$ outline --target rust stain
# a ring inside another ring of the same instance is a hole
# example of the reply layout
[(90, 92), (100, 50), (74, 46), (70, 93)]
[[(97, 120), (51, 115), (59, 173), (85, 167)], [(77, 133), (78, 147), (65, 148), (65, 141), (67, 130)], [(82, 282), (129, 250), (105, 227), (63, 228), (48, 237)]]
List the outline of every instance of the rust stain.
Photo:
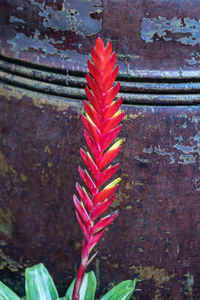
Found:
[(47, 162), (48, 167), (51, 168), (53, 167), (53, 162)]
[(9, 167), (8, 163), (7, 163), (5, 158), (2, 152), (0, 152), (0, 174), (3, 176), (5, 176), (8, 171), (9, 171)]
[(20, 177), (22, 181), (22, 182), (26, 182), (27, 180), (27, 176), (22, 173), (21, 175), (20, 173)]
[(139, 117), (143, 117), (145, 115), (141, 112), (139, 112), (135, 114), (133, 113), (125, 114), (124, 119), (124, 120), (131, 119), (135, 119)]
[(120, 191), (119, 191), (114, 202), (112, 203), (111, 207), (116, 208), (120, 206), (120, 204), (122, 204), (124, 200), (127, 196), (128, 195), (126, 195)]
[(14, 169), (13, 167), (8, 164), (4, 155), (0, 150), (0, 176), (1, 174), (4, 178), (9, 171), (11, 171), (16, 177), (17, 173)]
[(146, 280), (150, 280), (152, 279), (157, 287), (161, 287), (162, 285), (163, 284), (169, 281), (175, 275), (170, 276), (168, 275), (166, 270), (163, 268), (156, 268), (153, 266), (132, 266), (129, 268), (134, 270), (136, 274), (138, 274), (140, 278), (142, 281)]
[(45, 145), (44, 150), (44, 152), (51, 154), (52, 152), (49, 146), (47, 145)]

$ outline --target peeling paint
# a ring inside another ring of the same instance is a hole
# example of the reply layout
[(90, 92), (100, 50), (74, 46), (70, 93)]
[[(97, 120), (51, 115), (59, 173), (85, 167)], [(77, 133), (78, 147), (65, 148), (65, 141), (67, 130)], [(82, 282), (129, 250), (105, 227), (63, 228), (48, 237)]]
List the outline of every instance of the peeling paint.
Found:
[(173, 147), (182, 152), (186, 154), (187, 153), (195, 152), (194, 151), (194, 146), (188, 146), (179, 144), (175, 144)]
[[(85, 38), (99, 33), (102, 28), (102, 18), (92, 18), (92, 14), (101, 14), (103, 10), (101, 0), (96, 0), (92, 1), (86, 0), (75, 0), (69, 4), (69, 1), (63, 1), (62, 5), (62, 9), (56, 11), (44, 1), (40, 3), (34, 0), (30, 0), (32, 7), (39, 11), (39, 16), (43, 26), (46, 30), (47, 33), (43, 37), (43, 30), (39, 27), (34, 30), (29, 37), (23, 30), (19, 30), (12, 39), (8, 40), (8, 44), (12, 45), (12, 49), (16, 54), (20, 51), (30, 51), (30, 49), (39, 50), (41, 55), (40, 56), (46, 57), (47, 54), (56, 55), (58, 54), (67, 60), (68, 54), (73, 56), (70, 52), (74, 50), (66, 49), (66, 32), (69, 31)], [(26, 24), (24, 17), (24, 13), (20, 15), (14, 16), (10, 16), (9, 22), (17, 25)], [(59, 40), (55, 40), (53, 33), (58, 32), (62, 35)], [(83, 45), (80, 43), (75, 45), (80, 49)], [(25, 12), (26, 8), (25, 6), (21, 8), (21, 12)], [(80, 61), (81, 54), (79, 52), (79, 59), (75, 62)], [(38, 63), (39, 61), (39, 56), (38, 57)]]
[(178, 163), (181, 164), (185, 165), (189, 164), (193, 164), (196, 163), (196, 159), (193, 155), (189, 154), (181, 154), (179, 158), (179, 159)]
[(158, 154), (158, 155), (165, 156), (172, 156), (176, 153), (172, 152), (168, 152), (164, 149), (162, 149), (159, 145), (154, 148), (154, 152)]
[(25, 21), (22, 19), (18, 18), (14, 16), (10, 16), (9, 21), (11, 23), (20, 23), (25, 24)]
[(189, 58), (187, 59), (186, 60), (187, 63), (191, 66), (192, 66), (196, 65), (200, 63), (200, 52), (198, 51), (194, 51), (189, 54)]
[(151, 154), (153, 151), (153, 150), (152, 146), (151, 146), (147, 148), (143, 148), (142, 152), (143, 151), (145, 153)]
[[(31, 4), (37, 6), (40, 10), (39, 14), (42, 18), (44, 27), (52, 29), (56, 31), (59, 30), (65, 31), (68, 30), (76, 33), (83, 36), (83, 37), (88, 36), (99, 33), (101, 29), (102, 24), (102, 20), (95, 20), (91, 18), (91, 14), (98, 13), (98, 14), (102, 12), (102, 2), (99, 0), (90, 1), (88, 0), (74, 0), (70, 2), (65, 0), (62, 5), (62, 9), (56, 11), (56, 18), (52, 18), (52, 15), (55, 14), (55, 10), (54, 10), (43, 2), (44, 3), (39, 3), (35, 0), (31, 0)], [(62, 20), (62, 22), (59, 21)]]
[(143, 163), (147, 163), (151, 161), (150, 160), (146, 158), (141, 157), (140, 155), (137, 155), (133, 157), (138, 161)]
[[(189, 45), (193, 46), (199, 44), (200, 44), (200, 20), (192, 19), (187, 17), (179, 18), (175, 17), (171, 19), (164, 17), (159, 16), (154, 18), (149, 18), (143, 17), (141, 25), (141, 38), (147, 43), (152, 43), (155, 41), (163, 40), (166, 41), (175, 41), (180, 43), (184, 45)], [(178, 33), (178, 38), (177, 36)]]

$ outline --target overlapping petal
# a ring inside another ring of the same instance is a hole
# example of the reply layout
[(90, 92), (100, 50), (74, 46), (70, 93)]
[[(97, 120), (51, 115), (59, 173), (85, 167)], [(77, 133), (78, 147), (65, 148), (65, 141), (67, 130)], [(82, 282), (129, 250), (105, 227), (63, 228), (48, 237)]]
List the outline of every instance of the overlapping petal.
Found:
[[(82, 187), (77, 183), (76, 188), (81, 201), (74, 195), (74, 203), (76, 210), (76, 215), (84, 236), (82, 252), (82, 262), (77, 276), (82, 276), (89, 260), (89, 255), (96, 244), (102, 236), (106, 227), (112, 223), (118, 215), (117, 211), (102, 218), (102, 214), (109, 208), (115, 199), (117, 190), (119, 185), (120, 178), (115, 179), (107, 185), (106, 184), (118, 170), (120, 164), (110, 165), (110, 164), (120, 151), (122, 140), (115, 141), (121, 129), (120, 123), (124, 116), (124, 112), (121, 112), (120, 108), (123, 100), (122, 98), (115, 100), (120, 88), (119, 82), (114, 84), (119, 70), (118, 66), (115, 66), (116, 58), (116, 52), (112, 52), (112, 44), (109, 40), (106, 47), (101, 39), (97, 38), (95, 45), (92, 49), (92, 61), (88, 59), (88, 67), (89, 71), (86, 75), (87, 85), (85, 91), (88, 101), (84, 100), (85, 113), (82, 117), (82, 121), (84, 125), (84, 134), (85, 140), (90, 152), (84, 151), (81, 147), (80, 153), (87, 170), (83, 170), (80, 166), (78, 169), (86, 188)], [(80, 282), (80, 277), (75, 284), (74, 296), (73, 300), (78, 299), (77, 295)]]

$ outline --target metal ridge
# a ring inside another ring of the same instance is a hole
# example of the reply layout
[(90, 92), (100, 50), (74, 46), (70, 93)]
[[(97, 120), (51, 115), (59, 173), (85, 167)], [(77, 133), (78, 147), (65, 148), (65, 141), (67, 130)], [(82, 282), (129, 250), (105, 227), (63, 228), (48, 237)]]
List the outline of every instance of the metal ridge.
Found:
[[(86, 84), (85, 73), (48, 67), (22, 62), (19, 60), (14, 60), (0, 55), (0, 80), (8, 84), (43, 93), (73, 98), (82, 100), (85, 96), (84, 88)], [(124, 103), (131, 104), (143, 103), (146, 104), (185, 104), (189, 104), (200, 103), (200, 79), (194, 78), (183, 79), (177, 78), (178, 79), (160, 78), (161, 79), (145, 78), (127, 77), (119, 75), (117, 79), (120, 83), (121, 86), (119, 96), (124, 97)]]

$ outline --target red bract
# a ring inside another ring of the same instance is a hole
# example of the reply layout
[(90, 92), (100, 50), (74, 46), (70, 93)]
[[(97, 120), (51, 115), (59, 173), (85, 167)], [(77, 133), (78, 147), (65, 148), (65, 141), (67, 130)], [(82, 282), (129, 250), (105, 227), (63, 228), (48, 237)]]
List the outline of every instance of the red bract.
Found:
[(110, 206), (116, 197), (115, 193), (118, 188), (119, 177), (106, 185), (105, 184), (117, 171), (119, 164), (113, 166), (109, 165), (120, 151), (122, 141), (120, 140), (112, 144), (119, 133), (121, 129), (120, 122), (125, 114), (119, 110), (123, 100), (122, 98), (114, 100), (120, 88), (119, 82), (113, 85), (118, 73), (118, 66), (115, 67), (116, 53), (112, 51), (112, 45), (110, 41), (105, 48), (103, 42), (100, 38), (97, 38), (95, 46), (92, 49), (92, 55), (93, 63), (88, 59), (88, 66), (90, 73), (85, 74), (88, 85), (85, 90), (88, 102), (84, 101), (85, 113), (82, 117), (82, 121), (85, 127), (84, 136), (91, 153), (84, 151), (81, 147), (80, 153), (83, 160), (88, 171), (84, 170), (80, 167), (78, 169), (86, 188), (82, 187), (77, 183), (76, 188), (81, 200), (80, 202), (74, 194), (73, 198), (76, 211), (76, 215), (84, 236), (82, 247), (82, 260), (75, 283), (72, 300), (79, 300), (79, 292), (86, 268), (92, 258), (89, 258), (90, 253), (104, 233), (105, 229), (118, 216), (118, 210), (98, 220), (97, 220)]

